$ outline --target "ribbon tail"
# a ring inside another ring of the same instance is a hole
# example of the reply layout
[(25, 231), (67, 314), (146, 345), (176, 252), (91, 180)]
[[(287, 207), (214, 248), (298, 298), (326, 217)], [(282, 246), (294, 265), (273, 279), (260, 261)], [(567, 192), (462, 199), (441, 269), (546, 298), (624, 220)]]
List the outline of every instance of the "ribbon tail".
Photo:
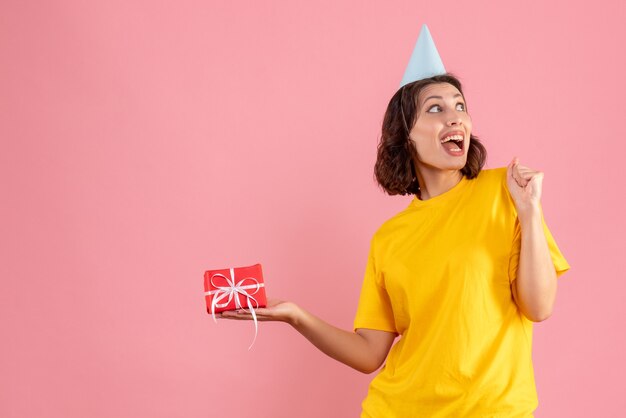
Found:
[(217, 303), (217, 295), (215, 295), (212, 300), (211, 309), (211, 313), (214, 321), (217, 325), (217, 321), (215, 315), (215, 311)]
[(215, 315), (215, 310), (219, 302), (225, 298), (227, 295), (228, 297), (228, 302), (227, 300), (226, 305), (229, 303), (232, 298), (232, 293), (228, 294), (224, 293), (220, 294), (219, 293), (214, 295), (211, 305), (211, 311), (214, 322), (217, 323), (217, 321)]
[(250, 298), (247, 298), (248, 307), (250, 308), (252, 316), (254, 321), (255, 329), (255, 335), (251, 345), (249, 346), (248, 350), (250, 350), (254, 344), (255, 341), (258, 333), (258, 324), (256, 315), (255, 311), (250, 302)]

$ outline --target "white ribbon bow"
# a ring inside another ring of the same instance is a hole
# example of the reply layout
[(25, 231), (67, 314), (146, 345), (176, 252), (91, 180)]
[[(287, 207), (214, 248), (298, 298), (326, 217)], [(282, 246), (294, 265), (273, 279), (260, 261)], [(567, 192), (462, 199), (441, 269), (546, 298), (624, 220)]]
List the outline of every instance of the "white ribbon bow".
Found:
[[(211, 276), (210, 283), (217, 290), (213, 290), (205, 292), (206, 295), (214, 295), (211, 304), (211, 311), (214, 321), (217, 323), (215, 315), (215, 308), (220, 308), (228, 306), (234, 296), (236, 309), (241, 309), (245, 310), (241, 304), (239, 294), (245, 296), (254, 321), (255, 329), (255, 335), (253, 341), (248, 350), (250, 350), (256, 339), (258, 329), (257, 318), (253, 307), (251, 301), (255, 302), (258, 308), (260, 303), (252, 296), (259, 291), (261, 287), (264, 287), (264, 283), (259, 283), (257, 279), (250, 277), (243, 278), (239, 282), (235, 284), (235, 277), (234, 268), (230, 268), (230, 274), (232, 280), (222, 274), (218, 273)], [(212, 279), (217, 276), (224, 278), (227, 282), (227, 286), (217, 286)], [(243, 285), (246, 280), (250, 280), (255, 282), (255, 284)], [(219, 304), (220, 301), (228, 297), (225, 303)], [(253, 293), (248, 293), (247, 289), (255, 289)]]

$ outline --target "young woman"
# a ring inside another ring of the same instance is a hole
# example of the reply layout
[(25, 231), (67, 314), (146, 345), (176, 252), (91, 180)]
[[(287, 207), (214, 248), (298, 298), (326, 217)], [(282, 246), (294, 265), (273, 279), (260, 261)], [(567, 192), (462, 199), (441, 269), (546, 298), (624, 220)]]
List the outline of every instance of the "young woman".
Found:
[[(543, 173), (523, 166), (515, 159), (506, 167), (482, 170), (487, 151), (472, 133), (472, 123), (459, 79), (447, 73), (405, 84), (391, 99), (385, 114), (375, 170), (376, 179), (387, 194), (414, 194), (408, 207), (382, 224), (371, 240), (365, 276), (352, 331), (343, 330), (329, 324), (292, 302), (271, 300), (268, 307), (255, 310), (259, 321), (286, 321), (327, 355), (363, 373), (371, 373), (386, 363), (371, 383), (362, 407), (362, 417), (384, 418), (403, 417), (531, 417), (538, 404), (531, 355), (533, 322), (543, 321), (551, 315), (557, 288), (557, 277), (570, 268), (544, 222), (540, 202)], [(250, 312), (222, 312), (222, 318), (251, 320)]]

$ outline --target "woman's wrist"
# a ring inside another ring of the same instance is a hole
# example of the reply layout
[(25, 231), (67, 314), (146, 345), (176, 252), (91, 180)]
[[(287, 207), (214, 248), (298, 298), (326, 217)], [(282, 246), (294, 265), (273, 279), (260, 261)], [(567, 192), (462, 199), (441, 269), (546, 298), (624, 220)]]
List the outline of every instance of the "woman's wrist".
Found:
[(305, 315), (305, 313), (303, 309), (295, 303), (291, 302), (293, 308), (292, 308), (290, 313), (287, 318), (286, 321), (288, 323), (295, 328), (296, 328), (301, 324), (303, 319)]

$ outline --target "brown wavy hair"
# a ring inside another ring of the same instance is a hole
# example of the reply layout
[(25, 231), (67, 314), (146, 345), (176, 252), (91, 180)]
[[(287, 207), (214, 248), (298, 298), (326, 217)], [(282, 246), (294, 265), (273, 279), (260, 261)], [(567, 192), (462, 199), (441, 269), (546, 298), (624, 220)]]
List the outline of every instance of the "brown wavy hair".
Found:
[[(377, 159), (374, 170), (375, 179), (380, 187), (389, 195), (419, 194), (419, 185), (414, 162), (417, 158), (417, 151), (414, 144), (409, 138), (409, 126), (413, 127), (417, 119), (418, 109), (418, 98), (422, 89), (428, 85), (438, 83), (448, 83), (456, 87), (464, 97), (461, 83), (457, 77), (450, 72), (409, 83), (398, 90), (391, 99), (386, 110), (382, 126), (382, 133), (377, 149)], [(461, 169), (461, 173), (468, 179), (475, 178), (479, 173), (486, 162), (487, 150), (475, 135), (471, 133), (466, 165)]]

